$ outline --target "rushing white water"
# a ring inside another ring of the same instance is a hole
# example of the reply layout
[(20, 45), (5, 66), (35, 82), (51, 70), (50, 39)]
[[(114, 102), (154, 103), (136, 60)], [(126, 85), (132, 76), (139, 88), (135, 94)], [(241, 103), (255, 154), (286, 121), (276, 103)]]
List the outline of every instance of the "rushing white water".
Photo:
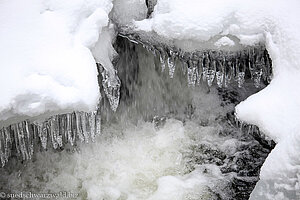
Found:
[[(57, 193), (61, 191), (68, 191), (79, 195), (78, 199), (104, 200), (168, 200), (231, 199), (233, 192), (228, 185), (237, 174), (237, 172), (221, 173), (222, 167), (229, 166), (227, 157), (238, 155), (239, 148), (243, 145), (248, 145), (250, 141), (241, 141), (241, 132), (236, 132), (234, 127), (229, 129), (235, 133), (229, 135), (223, 134), (225, 130), (221, 121), (217, 119), (223, 116), (232, 109), (232, 105), (221, 106), (217, 90), (212, 88), (208, 95), (203, 88), (191, 88), (196, 93), (192, 98), (195, 104), (194, 119), (190, 120), (186, 117), (183, 121), (172, 118), (157, 117), (152, 123), (141, 119), (136, 121), (121, 116), (120, 122), (103, 124), (102, 134), (96, 137), (95, 143), (85, 144), (79, 144), (73, 151), (67, 148), (63, 151), (51, 150), (35, 153), (33, 159), (22, 164), (18, 162), (16, 158), (12, 158), (5, 168), (1, 169), (1, 180), (7, 183), (1, 185), (1, 190), (17, 193), (23, 191), (35, 193)], [(238, 164), (232, 163), (232, 168), (238, 168)], [(8, 168), (13, 165), (13, 169)]]
[[(251, 93), (257, 90), (250, 82), (246, 83), (246, 88), (239, 89), (236, 84), (235, 93), (230, 89), (218, 89), (214, 87), (208, 88), (206, 82), (192, 84), (187, 80), (188, 74), (176, 59), (173, 63), (179, 66), (174, 69), (171, 77), (168, 70), (162, 72), (160, 58), (149, 52), (140, 45), (133, 45), (125, 39), (118, 38), (117, 42), (120, 58), (117, 66), (122, 84), (120, 105), (116, 113), (110, 110), (110, 101), (105, 105), (100, 106), (100, 111), (104, 121), (101, 133), (96, 136), (94, 143), (85, 144), (77, 143), (74, 148), (65, 144), (63, 151), (50, 149), (40, 151), (33, 155), (32, 160), (20, 162), (19, 157), (12, 157), (4, 168), (0, 169), (0, 190), (12, 193), (28, 192), (37, 193), (57, 193), (65, 191), (77, 194), (79, 199), (122, 200), (187, 200), (242, 199), (250, 194), (251, 188), (257, 180), (258, 170), (268, 152), (261, 148), (258, 143), (251, 136), (252, 132), (247, 132), (234, 126), (226, 114), (231, 113), (236, 103)], [(246, 190), (235, 188), (235, 184)], [(252, 155), (254, 151), (258, 156)], [(238, 181), (244, 184), (240, 186)]]
[[(190, 157), (194, 147), (204, 142), (210, 143), (215, 139), (213, 135), (218, 129), (215, 127), (202, 127), (192, 122), (184, 124), (177, 120), (171, 119), (166, 122), (164, 127), (159, 130), (156, 130), (153, 123), (141, 122), (136, 125), (126, 125), (122, 124), (106, 127), (103, 134), (97, 138), (97, 142), (93, 144), (81, 146), (80, 152), (72, 153), (63, 152), (59, 153), (47, 152), (38, 153), (36, 157), (36, 161), (27, 164), (20, 174), (16, 172), (9, 175), (8, 180), (14, 180), (13, 185), (13, 190), (18, 191), (53, 192), (64, 191), (73, 191), (75, 194), (79, 192), (81, 197), (91, 199), (176, 199), (180, 200), (187, 199), (210, 199), (214, 196), (209, 188), (217, 184), (217, 180), (223, 177), (219, 169), (216, 165), (208, 165), (196, 166), (195, 163), (190, 163)], [(227, 143), (221, 147), (231, 149), (233, 143)], [(191, 167), (195, 167), (194, 171), (190, 172)]]

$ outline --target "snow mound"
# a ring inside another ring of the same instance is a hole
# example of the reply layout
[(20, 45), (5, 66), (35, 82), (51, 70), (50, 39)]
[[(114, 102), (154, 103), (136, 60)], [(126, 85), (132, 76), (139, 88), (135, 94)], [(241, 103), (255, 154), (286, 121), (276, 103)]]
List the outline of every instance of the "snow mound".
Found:
[(233, 46), (235, 45), (234, 41), (229, 38), (230, 37), (224, 36), (221, 38), (216, 42), (215, 41), (215, 46), (219, 47), (226, 46)]
[(87, 1), (81, 0), (72, 0), (60, 1), (56, 0), (44, 1), (30, 0), (25, 2), (20, 0), (5, 0), (1, 2), (0, 11), (0, 58), (1, 62), (0, 85), (0, 89), (2, 93), (0, 100), (0, 120), (4, 120), (16, 115), (35, 116), (47, 112), (63, 112), (67, 110), (94, 110), (100, 97), (97, 79), (97, 70), (95, 61), (90, 50), (98, 40), (102, 27), (106, 27), (109, 21), (108, 14), (112, 8), (112, 4), (111, 0), (91, 0)]
[(300, 163), (300, 97), (298, 90), (300, 83), (300, 25), (299, 14), (300, 2), (295, 0), (285, 1), (281, 0), (251, 1), (243, 1), (231, 0), (227, 1), (215, 0), (208, 1), (190, 0), (183, 1), (179, 0), (159, 0), (150, 19), (135, 22), (136, 29), (148, 32), (153, 32), (169, 40), (191, 40), (200, 42), (205, 42), (218, 35), (225, 36), (237, 36), (241, 45), (253, 45), (259, 42), (264, 42), (273, 62), (274, 78), (268, 87), (239, 104), (236, 108), (237, 116), (242, 120), (256, 125), (278, 143), (267, 159), (261, 170), (260, 179), (251, 197), (253, 199), (298, 199), (300, 195), (299, 191)]

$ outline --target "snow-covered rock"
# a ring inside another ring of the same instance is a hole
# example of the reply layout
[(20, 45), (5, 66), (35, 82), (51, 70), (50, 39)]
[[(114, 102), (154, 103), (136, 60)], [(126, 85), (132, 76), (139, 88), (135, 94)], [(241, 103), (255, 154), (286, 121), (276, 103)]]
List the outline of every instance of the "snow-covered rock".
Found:
[(59, 1), (55, 0), (45, 1), (30, 0), (25, 2), (18, 0), (5, 0), (1, 2), (0, 11), (0, 83), (1, 98), (0, 99), (0, 120), (2, 120), (19, 115), (34, 116), (48, 112), (64, 112), (68, 110), (82, 110), (89, 111), (95, 109), (100, 96), (97, 79), (97, 70), (95, 61), (91, 51), (98, 40), (103, 27), (108, 26), (109, 19), (108, 14), (112, 8), (112, 4), (111, 0), (91, 0), (87, 1), (81, 0), (73, 0)]

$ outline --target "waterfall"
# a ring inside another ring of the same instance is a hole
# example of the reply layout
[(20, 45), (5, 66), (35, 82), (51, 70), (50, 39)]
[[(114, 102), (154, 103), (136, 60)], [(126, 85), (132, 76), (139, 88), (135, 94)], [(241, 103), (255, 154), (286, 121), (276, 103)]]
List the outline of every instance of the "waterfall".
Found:
[[(2, 128), (0, 132), (0, 144), (2, 168), (1, 176), (13, 181), (17, 176), (9, 167), (14, 164), (18, 167), (22, 182), (26, 180), (37, 186), (39, 191), (56, 190), (52, 185), (58, 185), (68, 191), (75, 191), (79, 186), (81, 195), (90, 199), (102, 197), (108, 199), (160, 199), (167, 194), (166, 199), (243, 199), (248, 198), (258, 179), (259, 168), (274, 145), (273, 141), (265, 137), (256, 126), (245, 124), (236, 119), (233, 111), (235, 105), (268, 84), (272, 75), (270, 58), (264, 46), (247, 47), (241, 51), (227, 51), (205, 50), (194, 52), (188, 52), (165, 46), (155, 46), (137, 39), (131, 35), (120, 33), (115, 42), (114, 47), (118, 53), (118, 58), (114, 63), (116, 71), (116, 82), (112, 83), (108, 73), (100, 63), (98, 65), (100, 89), (103, 97), (100, 102), (97, 111), (89, 113), (77, 111), (53, 116), (39, 123), (28, 120)], [(66, 176), (71, 178), (75, 185), (63, 183), (60, 178)], [(55, 170), (57, 175), (46, 178), (47, 170)], [(35, 172), (30, 170), (46, 163), (47, 167)], [(16, 182), (14, 191), (20, 191), (22, 187)], [(38, 181), (33, 181), (29, 174), (40, 177)], [(9, 190), (5, 186), (1, 186), (3, 190)], [(191, 188), (185, 188), (189, 183)], [(167, 189), (170, 184), (171, 192)], [(107, 180), (106, 176), (113, 177)], [(30, 186), (25, 187), (30, 190)]]

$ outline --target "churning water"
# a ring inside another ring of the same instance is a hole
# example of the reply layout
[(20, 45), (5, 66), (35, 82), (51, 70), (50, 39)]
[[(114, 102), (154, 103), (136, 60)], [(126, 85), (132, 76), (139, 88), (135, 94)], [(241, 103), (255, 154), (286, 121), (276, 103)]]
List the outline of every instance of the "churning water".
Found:
[[(195, 86), (188, 86), (187, 71), (179, 62), (175, 61), (176, 68), (169, 70), (167, 65), (165, 69), (161, 69), (161, 61), (141, 46), (130, 42), (125, 39), (118, 37), (115, 47), (120, 55), (116, 65), (121, 82), (121, 101), (118, 109), (115, 113), (110, 110), (108, 100), (104, 100), (99, 107), (103, 121), (101, 134), (97, 136), (94, 143), (83, 144), (58, 150), (44, 150), (36, 153), (30, 161), (20, 162), (17, 157), (12, 157), (5, 167), (1, 169), (0, 190), (7, 192), (58, 193), (62, 190), (78, 194), (77, 199), (118, 200), (182, 200), (247, 199), (255, 184), (258, 179), (259, 170), (264, 160), (272, 147), (272, 143), (264, 138), (255, 126), (244, 126), (235, 121), (233, 111), (236, 104), (258, 90), (246, 81), (244, 89), (233, 85), (226, 89), (219, 89), (214, 86), (209, 88), (206, 83), (202, 82)], [(175, 70), (172, 79), (169, 75), (170, 70)]]

